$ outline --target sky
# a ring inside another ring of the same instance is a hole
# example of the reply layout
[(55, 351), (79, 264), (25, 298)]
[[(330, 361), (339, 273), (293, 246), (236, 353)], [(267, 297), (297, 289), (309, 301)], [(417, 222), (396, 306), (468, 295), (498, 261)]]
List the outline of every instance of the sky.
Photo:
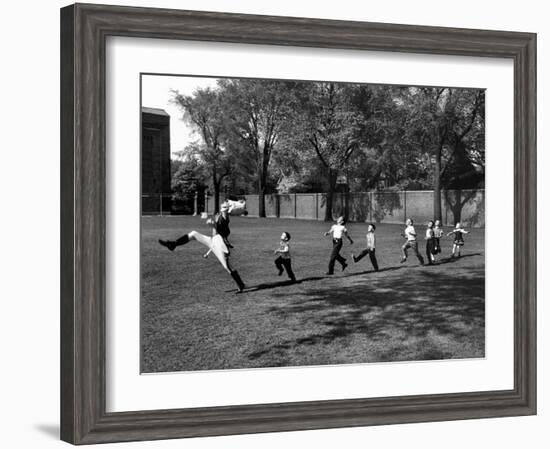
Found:
[(182, 111), (175, 105), (170, 103), (171, 96), (170, 90), (176, 90), (185, 95), (191, 95), (196, 88), (213, 87), (216, 85), (217, 78), (208, 78), (181, 76), (149, 75), (143, 75), (142, 80), (142, 106), (146, 107), (159, 108), (165, 110), (170, 116), (171, 153), (173, 154), (184, 149), (186, 145), (199, 138), (193, 131), (191, 127), (182, 120)]

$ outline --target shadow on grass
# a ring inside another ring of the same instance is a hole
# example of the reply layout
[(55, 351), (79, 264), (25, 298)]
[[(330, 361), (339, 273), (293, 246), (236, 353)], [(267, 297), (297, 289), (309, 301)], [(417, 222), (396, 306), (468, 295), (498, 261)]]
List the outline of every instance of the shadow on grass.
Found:
[(456, 257), (454, 258), (450, 256), (446, 258), (440, 259), (438, 259), (435, 265), (442, 265), (444, 264), (457, 262), (460, 260), (476, 256), (480, 256), (483, 254), (481, 253), (472, 253), (468, 254), (462, 255), (460, 257)]
[(274, 289), (275, 288), (294, 285), (315, 281), (318, 281), (330, 277), (328, 276), (314, 276), (308, 278), (298, 279), (295, 281), (287, 280), (270, 283), (263, 283), (246, 289), (244, 293), (254, 292), (262, 290)]
[[(408, 268), (413, 268), (414, 266), (403, 264), (400, 265), (382, 268), (377, 271), (373, 269), (359, 272), (351, 272), (353, 273), (345, 272), (340, 274), (319, 276), (314, 276), (297, 280), (297, 281), (286, 280), (268, 283), (263, 283), (246, 288), (243, 293), (251, 293), (263, 290), (276, 289), (274, 288), (284, 287), (327, 279), (342, 277), (348, 278), (370, 274), (376, 275), (376, 273), (380, 273), (391, 272)], [(481, 255), (481, 253), (473, 253), (471, 254), (464, 255), (459, 258), (447, 258), (438, 260), (435, 265), (441, 265), (457, 261), (461, 259)], [(227, 293), (234, 291), (233, 289), (224, 291)]]
[[(329, 289), (325, 288), (310, 290), (301, 294), (296, 301), (271, 307), (267, 311), (279, 319), (301, 319), (305, 325), (314, 325), (323, 331), (295, 339), (288, 339), (249, 354), (248, 359), (255, 360), (282, 351), (291, 351), (313, 345), (328, 345), (339, 339), (360, 335), (372, 342), (383, 342), (399, 335), (421, 339), (434, 333), (452, 341), (472, 341), (472, 326), (483, 332), (485, 320), (485, 273), (484, 268), (472, 268), (464, 271), (461, 276), (429, 270), (418, 271), (414, 277), (386, 278), (369, 277), (368, 283)], [(426, 347), (416, 360), (444, 359), (453, 357), (454, 353)], [(380, 361), (398, 360), (391, 351), (382, 355)], [(402, 267), (389, 267), (385, 271), (396, 270)], [(283, 292), (273, 295), (283, 298)], [(483, 346), (483, 337), (477, 344)], [(355, 273), (349, 276), (359, 275), (365, 273)], [(484, 354), (475, 354), (478, 358)]]

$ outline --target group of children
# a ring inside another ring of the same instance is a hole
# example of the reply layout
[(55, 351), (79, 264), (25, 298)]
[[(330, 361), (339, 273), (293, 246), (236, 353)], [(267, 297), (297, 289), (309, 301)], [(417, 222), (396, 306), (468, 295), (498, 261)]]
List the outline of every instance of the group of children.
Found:
[[(207, 224), (212, 227), (212, 235), (210, 236), (193, 231), (183, 235), (176, 240), (159, 240), (159, 244), (174, 252), (176, 247), (184, 245), (193, 240), (197, 241), (209, 249), (204, 258), (213, 253), (227, 272), (231, 275), (238, 287), (238, 291), (242, 292), (246, 286), (237, 272), (230, 264), (230, 249), (232, 245), (227, 241), (230, 233), (229, 224), (229, 205), (224, 202), (221, 206), (220, 213), (207, 220)], [(339, 217), (336, 222), (324, 235), (332, 238), (332, 250), (329, 262), (327, 275), (334, 275), (335, 262), (339, 262), (343, 272), (348, 265), (345, 258), (340, 254), (343, 244), (344, 237), (348, 239), (350, 244), (354, 243), (345, 225), (344, 217)], [(275, 263), (279, 276), (285, 271), (292, 282), (297, 282), (292, 267), (290, 249), (291, 234), (285, 231), (281, 234), (279, 247), (273, 251), (276, 256)], [(430, 220), (426, 230), (426, 253), (428, 264), (433, 265), (436, 261), (435, 256), (441, 253), (440, 240), (444, 234), (439, 220), (434, 221)], [(424, 265), (424, 259), (418, 249), (417, 235), (412, 221), (409, 217), (406, 221), (406, 226), (402, 235), (406, 240), (401, 249), (402, 254), (401, 263), (405, 262), (408, 256), (407, 252), (410, 248), (419, 260), (420, 264)], [(366, 240), (366, 247), (357, 256), (352, 252), (352, 259), (355, 264), (368, 254), (375, 271), (380, 271), (376, 257), (376, 249), (375, 224), (371, 223), (367, 227)], [(454, 230), (448, 233), (447, 236), (454, 235), (451, 258), (460, 257), (460, 251), (464, 243), (464, 234), (469, 233), (462, 228), (461, 224), (457, 223)]]
[[(436, 255), (441, 253), (441, 249), (440, 240), (444, 233), (439, 220), (434, 221), (430, 220), (427, 226), (425, 238), (426, 242), (426, 254), (429, 266), (435, 264), (436, 260)], [(407, 240), (402, 247), (402, 257), (400, 262), (403, 263), (408, 259), (407, 250), (412, 249), (419, 261), (421, 265), (424, 265), (424, 260), (422, 256), (418, 251), (417, 236), (412, 219), (407, 219), (406, 223), (406, 227), (402, 235)], [(455, 229), (447, 234), (447, 236), (454, 235), (453, 247), (452, 249), (451, 258), (460, 257), (461, 248), (464, 244), (464, 240), (463, 235), (469, 233), (469, 231), (464, 230), (460, 222), (456, 224)]]
[[(336, 261), (340, 263), (343, 272), (347, 267), (347, 261), (340, 253), (343, 246), (344, 237), (348, 239), (350, 244), (354, 243), (345, 225), (344, 217), (339, 217), (334, 225), (323, 235), (331, 235), (333, 244), (326, 275), (333, 275)], [(436, 263), (436, 255), (441, 253), (440, 240), (444, 234), (440, 220), (429, 220), (426, 231), (426, 254), (429, 266)], [(283, 272), (283, 265), (289, 277), (293, 281), (297, 281), (291, 267), (290, 248), (289, 244), (290, 236), (289, 232), (282, 232), (280, 246), (275, 252), (278, 256), (275, 262), (281, 276)], [(411, 248), (422, 266), (425, 262), (418, 249), (417, 236), (412, 219), (406, 219), (406, 229), (401, 235), (407, 240), (401, 248), (402, 256), (400, 262), (404, 263), (408, 257), (407, 251)], [(355, 264), (368, 254), (374, 271), (380, 271), (376, 257), (376, 249), (375, 224), (371, 223), (367, 227), (366, 240), (366, 247), (357, 256), (352, 252), (352, 259)], [(454, 230), (445, 235), (454, 236), (451, 258), (460, 257), (461, 248), (464, 244), (464, 234), (470, 233), (462, 227), (461, 223), (457, 223)]]

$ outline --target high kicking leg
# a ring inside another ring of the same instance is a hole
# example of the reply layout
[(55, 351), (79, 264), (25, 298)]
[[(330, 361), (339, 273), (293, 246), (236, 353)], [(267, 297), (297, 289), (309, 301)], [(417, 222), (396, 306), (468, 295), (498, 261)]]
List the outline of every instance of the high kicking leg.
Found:
[(244, 291), (245, 285), (237, 271), (232, 268), (229, 263), (229, 251), (226, 246), (223, 239), (219, 234), (209, 237), (196, 231), (191, 231), (174, 241), (164, 240), (159, 240), (159, 244), (167, 248), (172, 251), (178, 246), (186, 245), (189, 241), (194, 240), (209, 248), (208, 254), (212, 251), (222, 266), (232, 277), (236, 283), (240, 292)]
[(175, 248), (186, 244), (191, 240), (195, 240), (209, 248), (211, 247), (212, 237), (209, 237), (196, 231), (192, 231), (187, 234), (185, 234), (174, 241), (169, 240), (165, 240), (159, 239), (158, 243), (167, 248), (171, 251), (174, 251)]

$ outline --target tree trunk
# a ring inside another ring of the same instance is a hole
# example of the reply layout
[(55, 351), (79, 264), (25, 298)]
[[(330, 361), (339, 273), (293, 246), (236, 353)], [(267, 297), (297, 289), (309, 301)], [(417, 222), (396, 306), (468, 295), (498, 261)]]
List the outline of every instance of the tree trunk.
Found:
[(259, 217), (264, 218), (266, 217), (265, 206), (265, 195), (267, 183), (268, 170), (269, 164), (269, 154), (270, 148), (266, 142), (262, 152), (262, 159), (261, 170), (259, 174), (259, 184), (258, 188), (259, 202)]
[(265, 176), (262, 172), (259, 177), (258, 184), (258, 216), (262, 218), (266, 218), (265, 205), (265, 201), (266, 181)]
[(462, 191), (458, 189), (454, 189), (454, 203), (451, 203), (451, 208), (453, 215), (454, 223), (456, 226), (456, 223), (461, 222), (461, 212), (463, 207), (462, 198)]
[(440, 146), (435, 153), (434, 178), (434, 191), (433, 195), (434, 209), (434, 220), (442, 220), (441, 194), (441, 157), (442, 149)]
[(218, 213), (220, 209), (220, 182), (215, 179), (213, 180), (214, 194), (214, 213)]
[(328, 167), (327, 171), (327, 175), (328, 187), (326, 198), (325, 221), (333, 221), (333, 201), (337, 178), (337, 171)]

